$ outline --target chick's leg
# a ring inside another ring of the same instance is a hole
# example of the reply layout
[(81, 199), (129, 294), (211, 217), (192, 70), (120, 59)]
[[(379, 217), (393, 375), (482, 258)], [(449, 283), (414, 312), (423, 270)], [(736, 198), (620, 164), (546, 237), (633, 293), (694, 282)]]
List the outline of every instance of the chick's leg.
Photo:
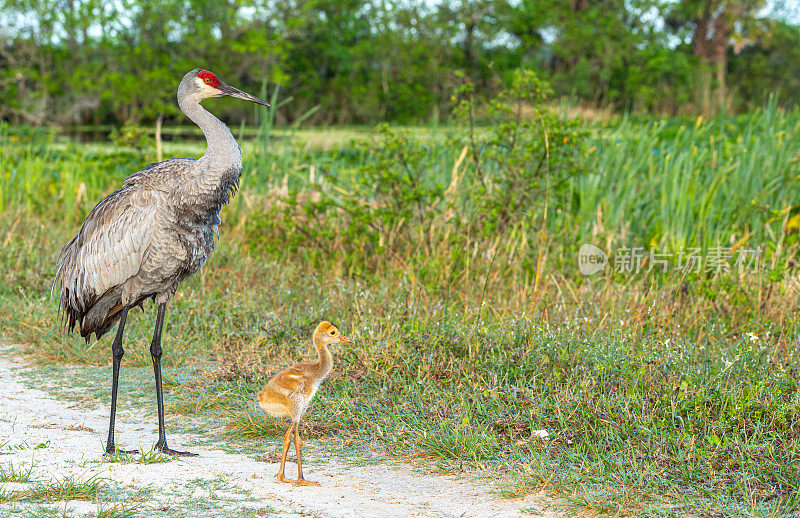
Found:
[(291, 422), (288, 429), (284, 436), (283, 441), (283, 449), (280, 467), (277, 476), (278, 480), (282, 482), (295, 483), (295, 480), (286, 479), (284, 476), (285, 464), (288, 450), (292, 440), (292, 432), (297, 423)]
[(302, 468), (302, 447), (303, 443), (300, 437), (299, 432), (299, 421), (295, 427), (295, 445), (298, 468), (298, 477), (297, 484), (302, 485), (319, 486), (319, 484), (315, 482), (309, 481), (304, 478)]

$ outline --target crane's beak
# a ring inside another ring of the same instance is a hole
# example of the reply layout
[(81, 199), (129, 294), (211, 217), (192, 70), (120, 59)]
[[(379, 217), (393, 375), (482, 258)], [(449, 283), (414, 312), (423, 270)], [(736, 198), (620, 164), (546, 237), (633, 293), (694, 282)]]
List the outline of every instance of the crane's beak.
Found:
[(350, 339), (342, 335), (338, 335), (340, 336), (338, 337), (341, 342), (350, 343), (354, 343), (353, 340)]
[(221, 82), (217, 88), (225, 95), (245, 100), (269, 107), (270, 105), (269, 103), (259, 98), (237, 89), (231, 86)]

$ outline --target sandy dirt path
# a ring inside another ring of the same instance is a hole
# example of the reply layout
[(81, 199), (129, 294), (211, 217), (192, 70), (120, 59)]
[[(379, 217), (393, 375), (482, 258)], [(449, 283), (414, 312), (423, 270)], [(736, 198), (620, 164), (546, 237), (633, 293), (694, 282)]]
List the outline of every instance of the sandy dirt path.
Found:
[[(104, 479), (106, 503), (71, 501), (52, 504), (67, 516), (97, 515), (99, 509), (115, 504), (132, 507), (142, 516), (307, 516), (334, 517), (365, 516), (375, 517), (410, 516), (451, 517), (564, 516), (549, 497), (536, 495), (514, 500), (502, 499), (475, 479), (422, 474), (412, 466), (401, 463), (381, 463), (353, 466), (330, 460), (312, 462), (306, 466), (306, 477), (321, 483), (321, 487), (300, 487), (276, 482), (277, 464), (255, 460), (245, 455), (227, 453), (203, 440), (188, 434), (173, 434), (169, 436), (171, 446), (178, 449), (190, 449), (201, 456), (151, 464), (103, 462), (101, 453), (107, 428), (108, 409), (103, 406), (88, 410), (72, 401), (58, 399), (43, 391), (27, 387), (20, 374), (32, 367), (0, 350), (0, 466), (33, 467), (32, 478), (41, 481), (61, 480), (72, 475), (81, 481), (94, 476)], [(156, 425), (148, 416), (134, 415), (129, 411), (120, 411), (117, 420), (117, 442), (121, 445), (149, 450), (157, 437)], [(0, 504), (0, 516), (31, 510), (32, 504), (18, 502)], [(24, 488), (26, 484), (0, 482), (0, 493)], [(296, 474), (295, 464), (287, 464), (287, 475)]]

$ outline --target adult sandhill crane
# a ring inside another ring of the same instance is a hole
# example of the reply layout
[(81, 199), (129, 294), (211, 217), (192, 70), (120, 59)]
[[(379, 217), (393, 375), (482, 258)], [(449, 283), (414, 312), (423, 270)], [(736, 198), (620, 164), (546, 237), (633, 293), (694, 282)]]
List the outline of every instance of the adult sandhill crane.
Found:
[(60, 309), (63, 313), (65, 325), (71, 330), (78, 324), (80, 334), (89, 342), (92, 334), (99, 338), (119, 322), (112, 346), (113, 363), (110, 419), (106, 453), (115, 452), (114, 430), (120, 362), (124, 354), (122, 343), (128, 311), (151, 297), (159, 304), (150, 351), (153, 361), (157, 400), (159, 437), (155, 447), (166, 454), (193, 456), (193, 453), (176, 451), (168, 447), (165, 433), (161, 365), (161, 336), (166, 306), (181, 282), (198, 271), (214, 249), (214, 236), (221, 222), (220, 211), (237, 188), (242, 166), (241, 150), (227, 126), (200, 105), (201, 100), (228, 95), (269, 107), (267, 102), (223, 83), (211, 71), (195, 69), (184, 76), (179, 86), (177, 96), (179, 106), (185, 115), (201, 128), (207, 140), (207, 151), (200, 159), (174, 158), (153, 164), (129, 176), (121, 188), (100, 201), (89, 214), (79, 230), (60, 251), (54, 285), (60, 281)]

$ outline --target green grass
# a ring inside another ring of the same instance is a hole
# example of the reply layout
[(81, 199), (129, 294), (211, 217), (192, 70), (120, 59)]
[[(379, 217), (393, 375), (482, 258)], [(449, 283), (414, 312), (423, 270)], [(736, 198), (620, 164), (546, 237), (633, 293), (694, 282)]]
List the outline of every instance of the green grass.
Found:
[(31, 475), (33, 470), (33, 463), (27, 469), (14, 466), (10, 461), (7, 465), (0, 464), (0, 482), (19, 482), (26, 483), (32, 481)]
[(104, 455), (101, 462), (108, 463), (131, 464), (152, 464), (170, 462), (176, 459), (176, 456), (167, 455), (151, 449), (150, 451), (135, 453), (129, 453), (124, 451), (116, 450), (113, 455)]
[[(506, 497), (544, 489), (596, 514), (697, 515), (715, 509), (730, 515), (778, 516), (800, 506), (800, 392), (798, 386), (797, 198), (797, 148), (800, 114), (769, 107), (743, 117), (712, 120), (621, 120), (609, 125), (587, 127), (577, 175), (559, 177), (554, 165), (547, 195), (506, 229), (487, 233), (473, 223), (482, 216), (474, 165), (466, 158), (453, 174), (464, 144), (458, 127), (416, 129), (407, 146), (422, 163), (418, 183), (397, 192), (427, 202), (404, 222), (373, 207), (389, 198), (364, 198), (375, 186), (362, 180), (391, 161), (380, 160), (390, 136), (369, 144), (348, 144), (349, 135), (371, 135), (371, 129), (345, 129), (325, 145), (291, 129), (278, 139), (244, 142), (243, 189), (225, 210), (218, 248), (201, 274), (185, 282), (168, 309), (163, 341), (168, 412), (226, 425), (232, 442), (255, 452), (285, 431), (285, 424), (266, 417), (253, 405), (253, 394), (280, 367), (313, 355), (309, 334), (320, 320), (329, 319), (357, 343), (336, 348), (334, 374), (320, 390), (303, 429), (311, 444), (346, 454), (375, 451), (418, 459), (440, 472), (481, 471), (493, 475)], [(44, 363), (86, 365), (79, 371), (96, 380), (96, 398), (106, 398), (111, 336), (90, 345), (59, 330), (49, 292), (55, 255), (94, 204), (144, 162), (138, 151), (99, 143), (85, 146), (51, 138), (44, 132), (3, 126), (0, 132), (0, 213), (7, 223), (0, 231), (0, 314), (0, 332)], [(652, 273), (628, 276), (610, 271), (585, 279), (577, 273), (576, 250), (586, 241), (611, 251), (628, 245), (662, 250), (763, 247), (764, 260), (752, 275)], [(144, 401), (154, 309), (148, 305), (145, 314), (132, 313), (126, 332), (123, 382), (138, 367), (132, 398)], [(203, 148), (193, 141), (185, 149), (199, 155)], [(550, 434), (546, 441), (532, 434), (542, 428)], [(486, 175), (502, 174), (487, 165)]]
[(136, 507), (130, 507), (120, 504), (114, 504), (110, 506), (102, 505), (98, 507), (97, 518), (129, 518), (137, 515), (137, 511)]
[(31, 470), (23, 472), (16, 472), (15, 480), (3, 480), (3, 482), (13, 481), (30, 483), (30, 487), (25, 489), (13, 490), (0, 489), (0, 504), (12, 504), (11, 511), (15, 513), (20, 513), (24, 516), (47, 517), (73, 516), (63, 506), (64, 502), (79, 500), (97, 502), (97, 518), (125, 518), (137, 515), (138, 506), (105, 501), (110, 488), (106, 480), (95, 476), (84, 478), (72, 476), (47, 482), (32, 480), (30, 476)]
[(56, 481), (44, 483), (37, 483), (28, 489), (4, 492), (0, 497), (0, 503), (21, 501), (35, 503), (47, 503), (71, 500), (94, 500), (104, 487), (104, 481), (94, 476), (83, 480), (70, 476)]
[[(22, 516), (34, 518), (69, 518), (74, 515), (61, 507), (55, 506), (40, 505), (38, 506), (24, 509)], [(98, 518), (129, 518), (137, 516), (137, 510), (120, 504), (114, 504), (110, 506), (103, 504), (99, 504), (95, 515), (89, 515)]]
[(0, 446), (0, 453), (12, 453), (16, 450), (18, 451), (28, 449), (36, 450), (46, 448), (50, 445), (50, 441), (47, 441), (33, 445), (26, 442), (21, 443), (13, 445), (9, 445), (7, 441)]
[[(711, 359), (699, 370), (688, 352), (676, 352), (659, 359), (662, 344), (651, 342), (635, 353), (626, 352), (630, 345), (607, 339), (583, 340), (539, 330), (515, 340), (507, 335), (497, 348), (506, 351), (500, 359), (487, 350), (485, 364), (452, 360), (436, 368), (418, 355), (409, 354), (388, 374), (372, 374), (355, 383), (348, 378), (357, 362), (344, 360), (335, 377), (320, 390), (320, 398), (309, 413), (310, 429), (320, 428), (327, 443), (337, 435), (343, 445), (365, 440), (391, 453), (428, 458), (447, 472), (471, 468), (506, 474), (506, 492), (511, 495), (544, 486), (568, 495), (582, 506), (598, 509), (598, 501), (607, 506), (635, 509), (651, 500), (684, 504), (687, 510), (716, 507), (749, 512), (789, 509), (798, 504), (797, 471), (797, 396), (792, 384), (785, 385), (784, 373), (760, 371), (757, 383)], [(239, 410), (220, 415), (237, 435), (248, 437), (280, 436), (285, 425), (259, 415), (248, 401), (266, 377), (245, 385), (241, 380), (205, 384), (204, 391), (229, 394), (230, 406)], [(544, 441), (531, 435), (532, 429), (548, 429), (552, 440)], [(738, 369), (764, 352), (756, 350), (743, 354)], [(417, 375), (422, 365), (428, 369), (422, 377)], [(350, 349), (341, 355), (360, 354)]]
[[(795, 247), (797, 240), (797, 224), (793, 222), (794, 235), (787, 235), (787, 222), (799, 211), (795, 196), (800, 188), (796, 171), (800, 156), (796, 144), (800, 136), (797, 113), (787, 114), (771, 107), (735, 119), (686, 121), (674, 120), (658, 120), (647, 123), (624, 120), (592, 145), (589, 157), (589, 173), (576, 181), (579, 220), (597, 222), (595, 229), (581, 224), (582, 239), (622, 244), (656, 244), (668, 251), (697, 247), (706, 250), (721, 245), (730, 247), (740, 240), (745, 244), (762, 245), (771, 253), (781, 247)], [(779, 253), (773, 258), (777, 263), (794, 257), (794, 252), (787, 254)], [(620, 236), (623, 228), (631, 237)]]

